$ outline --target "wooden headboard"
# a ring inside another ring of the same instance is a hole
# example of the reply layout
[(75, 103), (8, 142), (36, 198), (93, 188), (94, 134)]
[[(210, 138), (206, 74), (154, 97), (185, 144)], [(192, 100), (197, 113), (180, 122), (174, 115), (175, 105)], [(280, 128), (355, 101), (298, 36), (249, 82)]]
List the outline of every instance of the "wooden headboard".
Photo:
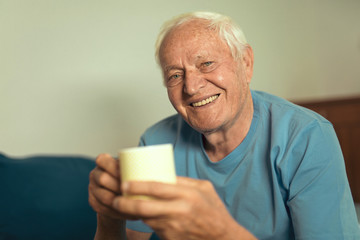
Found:
[(340, 99), (336, 99), (307, 102), (297, 102), (295, 103), (315, 111), (323, 116), (333, 124), (339, 140), (343, 153), (345, 161), (347, 174), (348, 176), (349, 182), (353, 196), (355, 202), (360, 203), (360, 97), (350, 97), (352, 98)]

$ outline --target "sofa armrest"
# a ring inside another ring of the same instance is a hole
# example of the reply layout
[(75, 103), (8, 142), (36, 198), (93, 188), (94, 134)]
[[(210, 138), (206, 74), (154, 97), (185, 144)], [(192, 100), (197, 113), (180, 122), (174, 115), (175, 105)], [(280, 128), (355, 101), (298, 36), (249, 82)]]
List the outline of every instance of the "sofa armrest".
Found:
[(0, 153), (0, 239), (93, 239), (96, 229), (96, 214), (89, 205), (88, 200), (88, 191), (89, 173), (95, 166), (94, 160), (90, 158), (77, 156), (35, 156), (23, 158), (13, 158)]

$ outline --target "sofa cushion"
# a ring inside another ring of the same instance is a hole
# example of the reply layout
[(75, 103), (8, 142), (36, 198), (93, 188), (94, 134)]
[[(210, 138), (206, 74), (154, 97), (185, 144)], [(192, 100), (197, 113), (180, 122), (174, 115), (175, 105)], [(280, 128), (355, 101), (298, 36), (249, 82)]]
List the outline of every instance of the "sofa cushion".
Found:
[(34, 156), (23, 158), (13, 158), (0, 153), (0, 239), (93, 239), (96, 228), (96, 214), (89, 205), (88, 200), (88, 191), (89, 173), (95, 166), (94, 160), (86, 157), (74, 156)]

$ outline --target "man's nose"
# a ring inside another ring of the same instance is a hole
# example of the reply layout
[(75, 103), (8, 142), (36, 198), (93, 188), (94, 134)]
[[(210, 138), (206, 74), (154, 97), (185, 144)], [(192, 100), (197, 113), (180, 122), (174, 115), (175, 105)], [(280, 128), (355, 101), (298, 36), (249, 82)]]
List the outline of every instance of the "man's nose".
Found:
[(184, 93), (188, 94), (189, 95), (194, 95), (199, 92), (200, 89), (204, 87), (207, 83), (206, 79), (204, 78), (203, 74), (200, 73), (196, 71), (190, 70), (192, 71), (186, 71), (185, 74)]

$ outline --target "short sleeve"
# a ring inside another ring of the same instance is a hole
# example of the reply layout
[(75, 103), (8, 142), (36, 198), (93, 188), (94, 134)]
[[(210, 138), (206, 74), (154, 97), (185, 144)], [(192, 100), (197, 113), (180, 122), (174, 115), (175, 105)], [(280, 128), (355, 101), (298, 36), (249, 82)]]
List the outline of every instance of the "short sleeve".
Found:
[(346, 174), (344, 161), (338, 140), (331, 124), (327, 122), (317, 122), (302, 131), (289, 149), (289, 151), (303, 152), (300, 161), (289, 161), (289, 173), (293, 174), (288, 177), (289, 192), (288, 205), (294, 229), (295, 239), (360, 239), (359, 227), (357, 220), (352, 197)]

